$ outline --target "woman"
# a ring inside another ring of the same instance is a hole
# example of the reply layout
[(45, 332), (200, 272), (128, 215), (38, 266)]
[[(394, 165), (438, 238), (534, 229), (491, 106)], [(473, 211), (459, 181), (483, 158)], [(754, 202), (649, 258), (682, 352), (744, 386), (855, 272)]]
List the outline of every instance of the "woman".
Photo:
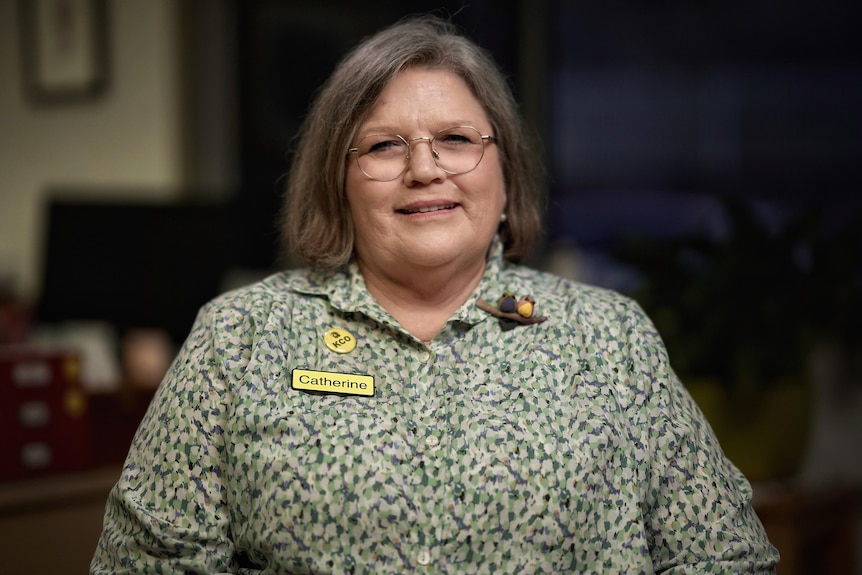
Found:
[(134, 440), (123, 474), (108, 502), (104, 531), (90, 570), (94, 573), (401, 573), (769, 573), (778, 559), (750, 505), (751, 487), (723, 455), (707, 424), (673, 373), (658, 335), (636, 304), (612, 292), (572, 283), (516, 265), (537, 237), (541, 215), (529, 152), (508, 87), (487, 56), (443, 21), (425, 17), (402, 22), (365, 41), (343, 61), (318, 96), (303, 130), (289, 183), (284, 220), (285, 238), (310, 265), (225, 295), (204, 307)]

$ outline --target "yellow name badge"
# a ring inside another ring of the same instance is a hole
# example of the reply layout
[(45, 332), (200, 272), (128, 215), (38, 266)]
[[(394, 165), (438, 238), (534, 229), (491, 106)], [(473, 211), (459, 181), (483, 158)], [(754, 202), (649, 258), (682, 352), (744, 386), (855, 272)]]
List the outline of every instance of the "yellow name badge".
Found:
[(292, 374), (292, 389), (347, 395), (374, 396), (374, 376), (317, 371), (301, 369), (293, 369)]

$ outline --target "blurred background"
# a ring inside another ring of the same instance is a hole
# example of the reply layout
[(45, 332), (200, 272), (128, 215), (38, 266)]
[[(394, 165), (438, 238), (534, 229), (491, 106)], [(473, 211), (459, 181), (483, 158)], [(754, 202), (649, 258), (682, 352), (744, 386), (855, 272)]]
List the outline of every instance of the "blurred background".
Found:
[[(862, 573), (859, 490), (862, 485), (862, 252), (862, 45), (858, 37), (858, 10), (850, 1), (799, 2), (736, 1), (424, 0), (346, 2), (341, 0), (0, 0), (0, 475), (0, 548), (23, 572), (68, 573), (83, 571), (98, 536), (104, 499), (147, 402), (202, 304), (219, 293), (294, 263), (279, 255), (275, 219), (295, 136), (312, 95), (347, 49), (373, 31), (408, 14), (434, 10), (451, 18), (493, 54), (509, 79), (544, 160), (548, 203), (546, 236), (529, 263), (568, 277), (617, 289), (639, 299), (667, 342), (673, 364), (708, 416), (729, 456), (753, 479), (758, 512), (785, 558), (778, 573)], [(26, 551), (48, 537), (57, 551), (48, 557)]]

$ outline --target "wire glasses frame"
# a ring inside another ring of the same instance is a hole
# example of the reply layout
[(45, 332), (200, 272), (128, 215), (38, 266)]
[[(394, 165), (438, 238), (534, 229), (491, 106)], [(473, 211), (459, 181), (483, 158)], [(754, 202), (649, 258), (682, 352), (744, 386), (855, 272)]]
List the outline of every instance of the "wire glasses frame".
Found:
[(348, 149), (348, 154), (353, 156), (359, 168), (369, 179), (382, 182), (391, 181), (404, 174), (412, 157), (411, 151), (414, 144), (423, 141), (429, 143), (435, 164), (449, 175), (457, 175), (469, 172), (476, 168), (484, 156), (486, 142), (496, 142), (492, 135), (483, 135), (473, 126), (454, 126), (440, 131), (432, 137), (419, 137), (407, 139), (397, 134), (371, 134), (362, 138), (356, 146)]

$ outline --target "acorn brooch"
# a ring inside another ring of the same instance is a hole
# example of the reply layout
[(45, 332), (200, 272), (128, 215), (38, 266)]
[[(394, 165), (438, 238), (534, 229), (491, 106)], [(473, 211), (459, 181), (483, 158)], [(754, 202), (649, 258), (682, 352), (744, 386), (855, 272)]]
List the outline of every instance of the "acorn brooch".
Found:
[(503, 330), (507, 331), (519, 324), (524, 325), (540, 323), (546, 321), (546, 317), (536, 315), (536, 302), (530, 295), (519, 298), (512, 291), (505, 291), (498, 300), (496, 306), (482, 299), (477, 299), (477, 307), (499, 318)]

